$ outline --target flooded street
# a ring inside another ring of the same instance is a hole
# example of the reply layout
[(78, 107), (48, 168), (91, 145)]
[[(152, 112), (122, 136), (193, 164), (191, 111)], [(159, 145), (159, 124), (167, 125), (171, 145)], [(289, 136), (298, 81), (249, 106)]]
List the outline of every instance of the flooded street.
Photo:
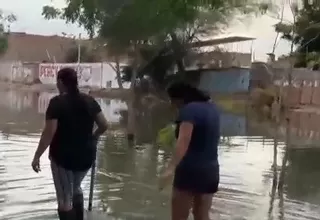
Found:
[[(264, 126), (253, 126), (243, 117), (226, 114), (222, 114), (222, 138), (219, 150), (221, 169), (221, 179), (220, 190), (214, 198), (212, 209), (212, 219), (231, 220), (264, 220), (280, 219), (293, 220), (299, 219), (313, 220), (320, 219), (320, 150), (312, 148), (294, 149), (285, 147), (285, 138), (280, 136), (276, 141)], [(168, 157), (169, 149), (159, 149), (154, 145), (156, 133), (166, 122), (161, 109), (155, 112), (141, 112), (139, 122), (137, 126), (137, 145), (134, 149), (127, 147), (124, 130), (126, 114), (126, 104), (117, 100), (108, 100), (98, 99), (108, 120), (114, 124), (100, 143), (98, 158), (98, 172), (95, 189), (94, 204), (94, 209), (108, 213), (111, 219), (155, 219), (164, 220), (169, 219), (170, 207), (170, 187), (160, 193), (157, 188), (157, 177)], [(45, 93), (37, 94), (36, 93), (0, 92), (0, 220), (12, 219), (17, 220), (56, 219), (55, 214), (56, 205), (55, 196), (47, 154), (43, 156), (41, 161), (42, 171), (39, 175), (32, 171), (30, 164), (38, 142), (46, 108), (50, 98), (54, 94)], [(84, 196), (88, 198), (90, 179), (89, 174), (83, 182)], [(283, 164), (284, 154), (288, 160)]]

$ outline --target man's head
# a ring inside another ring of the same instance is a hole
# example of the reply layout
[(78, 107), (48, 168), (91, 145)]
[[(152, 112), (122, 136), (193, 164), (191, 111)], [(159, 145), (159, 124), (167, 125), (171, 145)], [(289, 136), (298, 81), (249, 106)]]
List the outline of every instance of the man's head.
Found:
[(78, 83), (77, 72), (72, 68), (66, 67), (68, 68), (63, 68), (58, 71), (57, 78), (57, 87), (60, 93), (68, 93), (78, 91)]

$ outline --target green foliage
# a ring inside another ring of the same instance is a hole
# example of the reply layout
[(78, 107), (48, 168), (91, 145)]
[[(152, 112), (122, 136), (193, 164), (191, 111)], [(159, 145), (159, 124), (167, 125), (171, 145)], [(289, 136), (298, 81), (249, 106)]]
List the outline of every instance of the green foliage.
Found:
[(4, 54), (7, 50), (8, 48), (8, 40), (6, 35), (2, 35), (1, 37), (0, 35), (0, 55)]
[(62, 11), (58, 9), (51, 6), (44, 6), (42, 10), (42, 14), (44, 17), (46, 19), (51, 20), (49, 19), (54, 19), (60, 16), (62, 12), (60, 12)]
[(175, 135), (175, 125), (171, 124), (168, 125), (160, 130), (158, 133), (156, 143), (161, 147), (167, 148), (168, 147), (174, 147), (175, 145), (176, 140)]
[(92, 37), (96, 32), (108, 39), (117, 41), (128, 45), (133, 42), (142, 41), (158, 36), (164, 36), (180, 29), (184, 29), (188, 26), (193, 25), (201, 20), (203, 24), (208, 23), (213, 24), (220, 23), (240, 14), (265, 13), (270, 7), (270, 1), (256, 0), (188, 0), (184, 1), (168, 0), (116, 0), (98, 0), (94, 1), (90, 0), (85, 0), (81, 1), (75, 0), (67, 0), (67, 6), (61, 9), (57, 9), (50, 6), (44, 6), (42, 14), (46, 19), (60, 18), (64, 19), (68, 22), (77, 23), (85, 28)]
[(319, 69), (320, 59), (320, 53), (318, 52), (309, 52), (311, 53), (303, 54), (302, 53), (302, 57), (297, 61), (303, 60), (304, 62), (303, 66), (304, 65), (309, 68), (313, 69), (317, 69), (317, 70)]
[(320, 52), (320, 8), (318, 3), (310, 4), (306, 1), (302, 1), (302, 7), (299, 8), (297, 4), (291, 4), (291, 10), (293, 15), (294, 21), (293, 23), (285, 22), (287, 23), (279, 23), (275, 25), (275, 30), (282, 34), (282, 38), (287, 40), (293, 43), (297, 47), (295, 55), (296, 55), (296, 67), (306, 67), (310, 61), (310, 57), (307, 53), (314, 52)]
[[(91, 37), (97, 34), (108, 43), (108, 48), (119, 55), (119, 51), (125, 53), (134, 58), (134, 63), (131, 69), (126, 68), (123, 72), (126, 73), (124, 79), (132, 81), (131, 76), (137, 76), (139, 78), (147, 74), (155, 82), (160, 85), (164, 83), (167, 79), (168, 70), (172, 68), (173, 64), (177, 64), (179, 72), (184, 72), (183, 59), (187, 54), (188, 50), (187, 44), (195, 40), (198, 35), (208, 35), (224, 29), (231, 20), (240, 17), (265, 13), (272, 8), (269, 0), (189, 0), (182, 1), (178, 0), (93, 0), (67, 0), (67, 5), (65, 8), (57, 9), (50, 6), (44, 6), (42, 15), (47, 19), (60, 18), (72, 23), (77, 23), (85, 28)], [(138, 69), (138, 71), (129, 72)]]
[[(7, 51), (8, 47), (8, 32), (10, 32), (10, 30), (9, 28), (11, 23), (15, 22), (17, 19), (17, 17), (13, 14), (5, 14), (1, 9), (0, 11), (0, 55), (4, 54)], [(8, 27), (8, 29), (5, 28)]]

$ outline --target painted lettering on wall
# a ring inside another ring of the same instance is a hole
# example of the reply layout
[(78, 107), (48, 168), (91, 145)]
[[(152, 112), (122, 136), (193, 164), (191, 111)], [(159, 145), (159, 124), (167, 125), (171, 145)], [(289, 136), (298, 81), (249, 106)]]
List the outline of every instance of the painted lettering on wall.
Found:
[(42, 83), (47, 84), (53, 84), (56, 82), (56, 78), (58, 71), (62, 68), (71, 68), (76, 70), (78, 74), (78, 77), (79, 85), (90, 85), (90, 81), (92, 77), (92, 68), (90, 65), (82, 64), (41, 64), (39, 68), (39, 78)]
[[(39, 66), (39, 74), (38, 72), (39, 79), (42, 84), (46, 84), (55, 85), (56, 81), (57, 72), (62, 68), (68, 67), (73, 68), (78, 71), (78, 82), (80, 87), (86, 87), (107, 88), (107, 86), (117, 88), (116, 73), (110, 66), (110, 63), (83, 63), (79, 64), (75, 63), (41, 63)], [(130, 85), (124, 84), (125, 88), (129, 88)], [(107, 84), (108, 81), (108, 86)]]
[(56, 65), (40, 65), (39, 76), (40, 78), (43, 77), (55, 78), (56, 77), (56, 73), (58, 70), (58, 66)]

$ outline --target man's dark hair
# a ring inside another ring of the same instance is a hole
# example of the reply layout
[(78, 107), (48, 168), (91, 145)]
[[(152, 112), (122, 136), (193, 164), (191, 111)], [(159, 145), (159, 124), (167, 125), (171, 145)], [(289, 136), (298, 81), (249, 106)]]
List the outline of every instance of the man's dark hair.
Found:
[(72, 68), (67, 67), (59, 70), (57, 74), (57, 79), (61, 81), (66, 88), (69, 93), (79, 93), (78, 85), (78, 81), (77, 72)]

